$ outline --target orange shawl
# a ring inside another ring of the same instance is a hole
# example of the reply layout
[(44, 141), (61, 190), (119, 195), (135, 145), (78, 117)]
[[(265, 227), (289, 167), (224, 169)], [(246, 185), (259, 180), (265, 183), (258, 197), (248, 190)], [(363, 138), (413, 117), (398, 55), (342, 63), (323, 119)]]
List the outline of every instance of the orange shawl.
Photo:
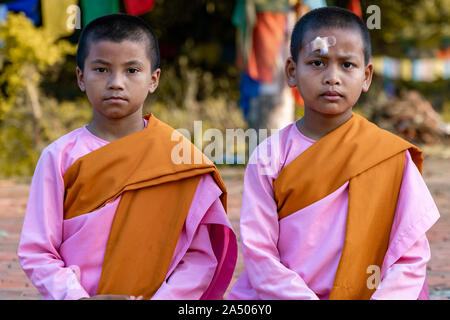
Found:
[[(64, 219), (68, 219), (91, 212), (122, 195), (114, 217), (107, 244), (97, 294), (122, 294), (138, 296), (142, 295), (146, 299), (151, 298), (165, 279), (181, 231), (189, 209), (201, 175), (210, 172), (222, 191), (221, 200), (226, 210), (226, 190), (217, 169), (211, 161), (189, 141), (152, 115), (149, 115), (147, 128), (112, 142), (76, 160), (64, 175), (65, 190), (64, 209)], [(201, 164), (175, 164), (171, 157), (174, 147), (182, 142), (185, 150), (190, 150), (191, 159), (202, 159)], [(172, 141), (173, 134), (177, 137), (177, 141)]]
[(417, 167), (421, 172), (423, 159), (419, 149), (406, 141), (378, 127), (357, 114), (353, 113), (351, 119), (316, 142), (290, 163), (283, 168), (273, 184), (279, 217), (281, 219), (302, 209), (325, 197), (335, 191), (349, 180), (349, 197), (345, 239), (343, 250), (336, 273), (329, 299), (369, 299), (375, 290), (367, 287), (367, 269), (371, 264), (381, 268), (388, 246), (391, 229), (402, 179), (405, 160), (405, 151), (408, 149)]

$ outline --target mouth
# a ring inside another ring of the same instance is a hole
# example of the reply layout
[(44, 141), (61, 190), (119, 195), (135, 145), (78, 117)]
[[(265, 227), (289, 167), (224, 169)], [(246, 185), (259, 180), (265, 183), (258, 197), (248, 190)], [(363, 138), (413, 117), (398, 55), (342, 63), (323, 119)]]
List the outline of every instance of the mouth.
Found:
[(336, 91), (327, 91), (320, 95), (320, 96), (329, 101), (335, 101), (340, 100), (343, 96), (343, 95)]
[(108, 103), (122, 103), (127, 101), (128, 100), (124, 97), (120, 96), (111, 96), (104, 99), (104, 101)]

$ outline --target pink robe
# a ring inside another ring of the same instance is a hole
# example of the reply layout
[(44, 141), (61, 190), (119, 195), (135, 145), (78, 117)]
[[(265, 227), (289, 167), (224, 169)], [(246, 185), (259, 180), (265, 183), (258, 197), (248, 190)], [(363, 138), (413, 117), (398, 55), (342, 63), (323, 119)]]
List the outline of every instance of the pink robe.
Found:
[[(43, 299), (77, 299), (96, 295), (102, 268), (103, 259), (111, 226), (120, 197), (95, 211), (66, 220), (63, 219), (64, 173), (78, 158), (95, 150), (109, 143), (89, 133), (85, 126), (71, 132), (51, 144), (43, 151), (34, 173), (18, 251), (19, 261), (24, 271), (41, 294)], [(165, 280), (152, 299), (220, 299), (227, 288), (235, 266), (237, 251), (236, 239), (219, 197), (223, 193), (208, 173), (201, 177), (178, 242)], [(223, 233), (225, 244), (210, 240), (210, 228)], [(222, 266), (222, 273), (217, 275), (216, 270), (218, 266)], [(227, 254), (222, 256), (222, 250), (227, 250)]]
[[(260, 144), (251, 156), (245, 174), (242, 207), (240, 219), (240, 233), (245, 270), (228, 295), (227, 299), (328, 299), (330, 294), (344, 243), (348, 202), (348, 181), (337, 190), (324, 198), (278, 221), (277, 207), (274, 199), (273, 182), (283, 168), (315, 142), (301, 134), (294, 122)], [(371, 299), (428, 299), (428, 286), (426, 280), (426, 264), (430, 258), (430, 249), (425, 233), (439, 217), (439, 212), (420, 174), (406, 151), (405, 168), (388, 248), (379, 277), (381, 281)], [(367, 273), (368, 278), (374, 273)]]

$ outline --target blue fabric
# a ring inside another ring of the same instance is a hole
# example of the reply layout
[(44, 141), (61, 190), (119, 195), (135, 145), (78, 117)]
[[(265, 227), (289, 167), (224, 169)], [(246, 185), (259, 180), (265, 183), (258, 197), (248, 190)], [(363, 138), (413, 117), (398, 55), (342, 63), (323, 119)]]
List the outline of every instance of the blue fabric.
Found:
[(396, 86), (394, 82), (389, 80), (385, 78), (383, 82), (384, 82), (384, 88), (387, 98), (390, 99), (394, 98), (396, 95)]
[(238, 102), (243, 112), (244, 117), (247, 118), (250, 106), (250, 99), (258, 96), (259, 94), (260, 82), (256, 81), (250, 77), (247, 73), (243, 72), (241, 74), (239, 89), (240, 91), (240, 98)]
[(420, 60), (416, 59), (414, 59), (412, 65), (412, 80), (415, 81), (420, 81), (420, 75), (419, 71), (420, 65)]
[(16, 12), (24, 12), (27, 17), (32, 20), (35, 25), (39, 25), (41, 19), (39, 9), (39, 0), (16, 0), (18, 1), (13, 1), (5, 3), (4, 3), (9, 11)]
[(7, 12), (8, 10), (5, 4), (0, 4), (0, 24), (7, 19)]
[(303, 1), (305, 5), (307, 5), (311, 10), (314, 9), (322, 7), (326, 7), (327, 5), (326, 0), (307, 0)]

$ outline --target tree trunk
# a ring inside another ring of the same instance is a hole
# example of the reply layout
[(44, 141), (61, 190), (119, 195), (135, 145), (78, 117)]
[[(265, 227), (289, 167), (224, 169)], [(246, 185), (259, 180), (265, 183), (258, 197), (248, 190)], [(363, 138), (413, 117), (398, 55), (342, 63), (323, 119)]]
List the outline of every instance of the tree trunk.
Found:
[[(249, 127), (258, 130), (263, 129), (267, 129), (267, 136), (270, 136), (274, 130), (278, 130), (293, 122), (295, 113), (295, 103), (290, 88), (285, 84), (284, 75), (280, 71), (280, 76), (276, 82), (267, 86), (261, 85), (262, 89), (260, 95), (250, 100), (250, 104), (249, 113), (247, 118)], [(261, 142), (258, 136), (258, 144)], [(264, 139), (264, 134), (261, 138)]]
[(42, 109), (39, 100), (38, 89), (35, 84), (31, 80), (28, 76), (25, 80), (27, 93), (29, 97), (32, 109), (33, 119), (33, 141), (39, 150), (42, 144), (42, 140), (40, 134), (41, 127)]

